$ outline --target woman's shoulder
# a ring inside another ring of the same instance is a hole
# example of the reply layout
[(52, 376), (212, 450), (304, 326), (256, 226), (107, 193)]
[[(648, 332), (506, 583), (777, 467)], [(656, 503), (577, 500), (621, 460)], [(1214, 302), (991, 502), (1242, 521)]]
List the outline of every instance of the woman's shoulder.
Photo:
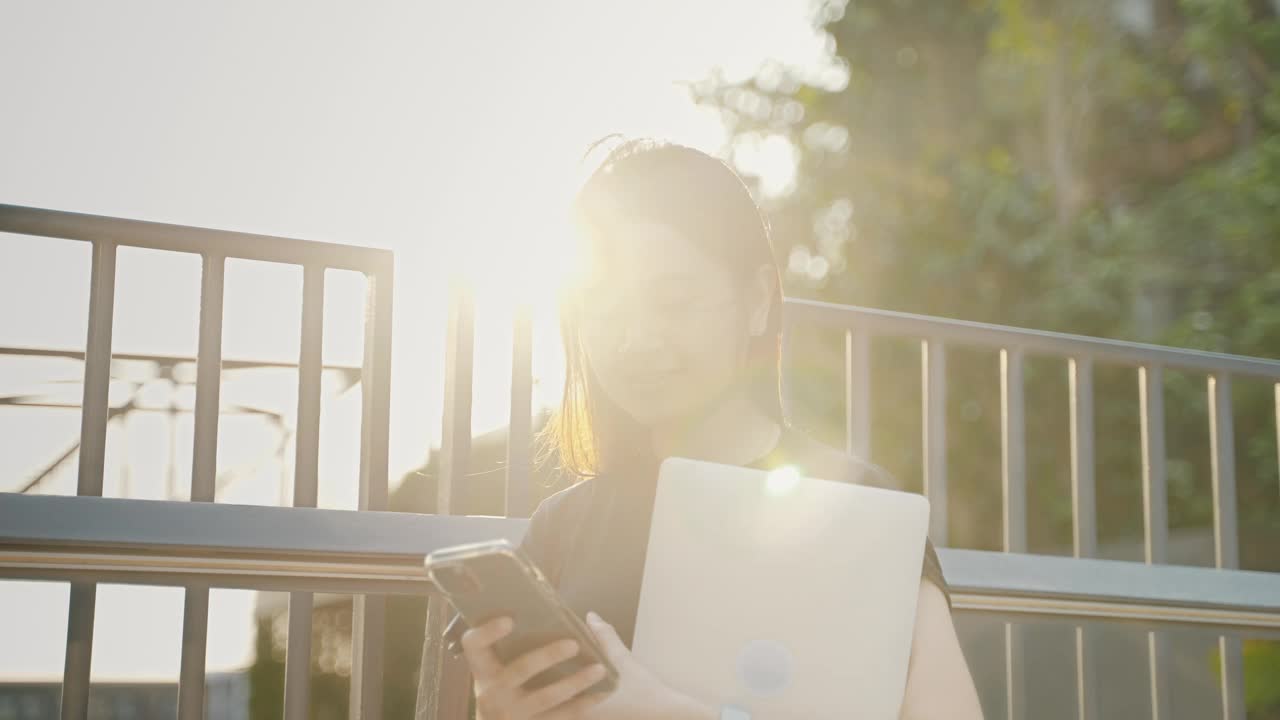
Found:
[(531, 521), (555, 521), (567, 515), (576, 515), (586, 511), (590, 500), (594, 479), (586, 478), (578, 480), (559, 490), (542, 500), (533, 513)]
[[(905, 489), (892, 474), (874, 463), (847, 452), (834, 448), (798, 431), (788, 428), (784, 440), (793, 463), (800, 466), (805, 473), (811, 476), (828, 480), (836, 480), (901, 491)], [(951, 601), (947, 584), (935, 549), (931, 541), (926, 538), (921, 576), (941, 589), (949, 605)]]
[(782, 455), (784, 463), (794, 465), (807, 475), (821, 479), (841, 481), (889, 489), (899, 490), (904, 489), (893, 475), (881, 467), (861, 457), (826, 444), (801, 431), (789, 427), (784, 430), (782, 442), (785, 451)]

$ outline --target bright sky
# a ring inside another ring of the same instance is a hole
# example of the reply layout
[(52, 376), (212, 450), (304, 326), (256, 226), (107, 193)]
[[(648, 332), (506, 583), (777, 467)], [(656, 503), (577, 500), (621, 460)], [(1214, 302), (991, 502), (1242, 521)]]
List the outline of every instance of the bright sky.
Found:
[[(510, 311), (518, 294), (534, 301), (538, 316), (535, 365), (540, 403), (556, 396), (559, 356), (545, 287), (527, 279), (555, 274), (557, 220), (578, 174), (577, 161), (588, 142), (610, 132), (658, 135), (715, 151), (724, 139), (718, 119), (693, 105), (679, 82), (700, 80), (718, 65), (731, 77), (745, 77), (767, 58), (806, 67), (821, 63), (824, 48), (808, 22), (808, 0), (597, 0), (485, 3), (243, 1), (213, 4), (84, 1), (73, 3), (11, 3), (0, 6), (0, 202), (392, 248), (397, 254), (390, 467), (393, 481), (422, 462), (439, 435), (446, 288), (450, 271), (467, 271), (479, 284), (475, 431), (501, 426), (507, 411)], [(0, 235), (0, 346), (84, 348), (90, 248), (84, 244)], [(114, 351), (195, 355), (200, 264), (196, 258), (125, 249), (119, 260)], [(94, 679), (177, 678), (181, 590), (106, 586), (99, 592), (93, 671)], [(301, 279), (299, 268), (232, 262), (226, 279), (225, 357), (297, 361)], [(67, 588), (58, 584), (0, 583), (0, 679), (61, 675)], [(167, 418), (138, 414), (109, 437), (107, 495), (165, 498), (170, 440)], [(77, 412), (10, 409), (0, 413), (0, 491), (16, 489), (65, 449), (78, 433)], [(219, 501), (275, 504), (282, 493), (273, 430), (256, 419), (224, 419), (220, 466), (245, 469)], [(326, 392), (321, 505), (354, 507), (359, 395)], [(242, 668), (251, 661), (252, 592), (214, 591), (208, 662), (210, 672)], [(326, 303), (326, 362), (359, 363), (363, 280), (354, 274), (330, 273)], [(78, 367), (10, 362), (0, 365), (0, 394), (37, 391), (59, 401), (78, 402), (78, 386), (47, 384), (77, 377)], [(224, 403), (244, 396), (291, 419), (294, 390), (288, 377), (268, 377), (224, 391)], [(190, 474), (190, 421), (179, 422), (175, 459), (181, 496)], [(74, 493), (74, 462), (40, 491)], [(143, 398), (166, 404), (166, 386), (145, 384)]]

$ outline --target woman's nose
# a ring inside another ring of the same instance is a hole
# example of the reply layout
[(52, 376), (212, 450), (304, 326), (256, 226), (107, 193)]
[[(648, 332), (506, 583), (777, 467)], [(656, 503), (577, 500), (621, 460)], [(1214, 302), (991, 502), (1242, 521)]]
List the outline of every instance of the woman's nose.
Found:
[(653, 317), (653, 313), (643, 312), (631, 312), (624, 315), (618, 319), (622, 324), (619, 330), (618, 352), (622, 354), (627, 353), (641, 353), (660, 350), (664, 347), (664, 332), (662, 324)]

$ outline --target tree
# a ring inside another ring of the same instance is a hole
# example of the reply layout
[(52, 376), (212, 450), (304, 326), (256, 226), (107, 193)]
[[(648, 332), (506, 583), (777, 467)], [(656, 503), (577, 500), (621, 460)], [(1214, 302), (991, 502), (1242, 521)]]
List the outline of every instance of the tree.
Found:
[[(1233, 0), (1085, 0), (1069, 3), (1029, 0), (941, 3), (912, 0), (818, 2), (814, 20), (827, 34), (832, 64), (819, 72), (767, 66), (745, 83), (710, 80), (694, 87), (698, 101), (719, 108), (733, 133), (727, 152), (736, 157), (757, 143), (785, 140), (796, 152), (796, 181), (789, 193), (763, 197), (792, 295), (920, 313), (1269, 357), (1280, 355), (1280, 27), (1271, 4)], [(999, 547), (998, 389), (993, 354), (958, 354), (951, 366), (953, 521), (959, 545)], [(1241, 381), (1236, 397), (1242, 561), (1246, 567), (1280, 570), (1280, 518), (1269, 388)], [(1046, 412), (1029, 412), (1029, 469), (1037, 515), (1049, 521), (1032, 528), (1032, 543), (1043, 549), (1070, 545), (1064, 369), (1052, 362), (1030, 362), (1027, 398), (1050, 404)], [(1207, 445), (1202, 378), (1170, 377), (1168, 406), (1196, 410), (1169, 415), (1171, 522), (1174, 528), (1209, 524)], [(917, 372), (905, 347), (883, 347), (877, 354), (876, 458), (908, 479), (919, 475)], [(1114, 538), (1140, 533), (1138, 462), (1135, 442), (1102, 443), (1098, 449), (1101, 530)], [(843, 346), (840, 338), (816, 338), (797, 382), (811, 424), (836, 436), (844, 416), (827, 389), (840, 378), (815, 369), (841, 367), (828, 356)], [(1136, 439), (1136, 391), (1130, 374), (1103, 368), (1098, 376), (1098, 436)]]
[[(715, 76), (693, 88), (699, 102), (719, 109), (732, 133), (726, 154), (740, 161), (756, 146), (784, 143), (795, 156), (796, 181), (783, 193), (757, 192), (771, 219), (789, 294), (917, 313), (1267, 357), (1280, 357), (1280, 28), (1274, 3), (1248, 0), (975, 0), (967, 3), (906, 0), (819, 0), (814, 23), (826, 34), (832, 62), (818, 71), (766, 65), (750, 81), (729, 83)], [(947, 360), (951, 544), (992, 550), (1001, 547), (998, 365), (995, 353), (952, 351)], [(1031, 551), (1069, 553), (1071, 537), (1065, 362), (1030, 359), (1026, 379)], [(1280, 572), (1280, 505), (1272, 386), (1237, 378), (1234, 389), (1241, 566)], [(1097, 479), (1100, 540), (1136, 543), (1142, 528), (1136, 377), (1131, 369), (1099, 366), (1096, 376)], [(1170, 372), (1166, 384), (1170, 525), (1174, 532), (1212, 525), (1205, 378)], [(874, 347), (873, 458), (910, 483), (921, 475), (918, 347), (884, 341)], [(792, 379), (803, 425), (839, 444), (845, 416), (839, 387), (843, 336), (798, 333)], [(1275, 649), (1252, 643), (1245, 657), (1251, 678), (1275, 663)], [(1253, 685), (1250, 714), (1280, 716), (1273, 690)]]

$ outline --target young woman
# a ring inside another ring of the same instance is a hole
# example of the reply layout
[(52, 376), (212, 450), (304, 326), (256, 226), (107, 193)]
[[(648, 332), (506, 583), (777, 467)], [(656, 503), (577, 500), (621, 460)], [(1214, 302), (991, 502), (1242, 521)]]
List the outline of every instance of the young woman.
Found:
[[(602, 719), (719, 718), (715, 698), (691, 698), (662, 683), (629, 655), (659, 460), (673, 455), (768, 469), (790, 464), (813, 476), (893, 487), (893, 479), (865, 462), (816, 443), (787, 426), (779, 400), (780, 280), (763, 219), (742, 181), (722, 161), (687, 147), (631, 140), (615, 148), (580, 190), (574, 205), (588, 271), (568, 293), (562, 308), (562, 331), (568, 371), (561, 409), (550, 430), (563, 467), (582, 481), (544, 501), (533, 516), (524, 546), (573, 610), (585, 616), (622, 676), (618, 688), (606, 697), (580, 694), (603, 676), (598, 665), (532, 693), (522, 687), (527, 680), (578, 652), (570, 640), (549, 645), (503, 666), (490, 647), (512, 629), (505, 617), (467, 631), (461, 640), (473, 676), (478, 717), (487, 720), (598, 718)], [(981, 718), (976, 693), (953, 628), (946, 585), (931, 545), (923, 563), (903, 718)]]

